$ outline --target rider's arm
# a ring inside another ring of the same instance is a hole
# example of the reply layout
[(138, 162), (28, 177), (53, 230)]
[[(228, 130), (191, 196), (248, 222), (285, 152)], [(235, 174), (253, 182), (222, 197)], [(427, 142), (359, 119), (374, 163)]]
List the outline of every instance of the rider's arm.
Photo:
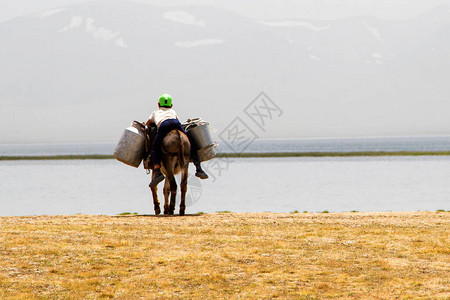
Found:
[(154, 112), (153, 112), (146, 123), (147, 126), (150, 126), (151, 123), (155, 123), (154, 118)]

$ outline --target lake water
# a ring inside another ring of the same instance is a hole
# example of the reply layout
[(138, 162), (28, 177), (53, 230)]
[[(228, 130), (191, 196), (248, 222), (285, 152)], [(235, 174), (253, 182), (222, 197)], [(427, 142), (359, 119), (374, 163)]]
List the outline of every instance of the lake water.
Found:
[[(212, 178), (203, 181), (191, 176), (189, 183), (187, 213), (226, 211), (239, 212), (259, 212), (263, 211), (280, 212), (302, 211), (319, 212), (325, 210), (335, 212), (356, 210), (361, 211), (405, 211), (450, 209), (450, 156), (422, 156), (418, 157), (292, 158), (250, 158), (216, 159), (204, 164)], [(125, 212), (137, 212), (141, 214), (153, 214), (153, 206), (148, 185), (150, 178), (142, 168), (136, 169), (112, 160), (7, 161), (0, 161), (0, 216), (55, 214), (115, 214)]]
[[(342, 152), (365, 151), (450, 151), (450, 136), (425, 136), (423, 137), (393, 137), (349, 138), (327, 138), (305, 139), (259, 139), (254, 141), (241, 152)], [(0, 144), (0, 156), (21, 155), (67, 155), (112, 154), (117, 143), (62, 143), (60, 144)], [(228, 153), (234, 152), (232, 147), (225, 141), (218, 141), (219, 146), (216, 151)]]

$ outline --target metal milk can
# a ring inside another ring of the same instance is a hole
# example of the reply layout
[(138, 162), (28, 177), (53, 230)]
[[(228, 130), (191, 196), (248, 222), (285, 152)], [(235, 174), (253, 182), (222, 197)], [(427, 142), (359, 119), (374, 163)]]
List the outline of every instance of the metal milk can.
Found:
[(141, 123), (134, 120), (130, 127), (125, 129), (113, 154), (116, 159), (126, 164), (138, 168), (143, 158), (145, 150), (145, 143), (146, 139), (145, 126)]

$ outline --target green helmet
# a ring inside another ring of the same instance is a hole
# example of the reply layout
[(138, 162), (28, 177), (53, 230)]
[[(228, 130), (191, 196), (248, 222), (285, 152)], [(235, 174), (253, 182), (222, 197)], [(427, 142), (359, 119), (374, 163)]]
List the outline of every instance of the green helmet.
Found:
[(170, 95), (166, 94), (162, 94), (159, 98), (159, 105), (162, 107), (171, 107), (172, 105), (172, 97)]

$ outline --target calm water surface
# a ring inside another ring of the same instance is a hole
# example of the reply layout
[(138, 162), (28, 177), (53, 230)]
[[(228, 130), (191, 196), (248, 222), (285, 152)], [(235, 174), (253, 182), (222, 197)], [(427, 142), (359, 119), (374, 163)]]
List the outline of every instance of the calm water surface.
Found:
[[(423, 137), (379, 137), (357, 138), (325, 138), (303, 139), (257, 139), (241, 152), (342, 152), (365, 151), (450, 151), (450, 136), (425, 136)], [(60, 144), (0, 144), (0, 156), (9, 156), (20, 155), (31, 156), (35, 155), (39, 156), (44, 155), (67, 155), (112, 154), (117, 143), (62, 143)], [(228, 153), (234, 152), (232, 147), (225, 141), (218, 141), (219, 146), (216, 151)]]
[[(253, 212), (270, 211), (274, 212), (307, 211), (317, 212), (327, 210), (336, 212), (356, 210), (361, 211), (405, 211), (450, 209), (450, 157), (421, 156), (417, 157), (297, 158), (234, 158), (230, 161), (213, 160), (205, 166), (211, 176), (209, 180), (201, 181), (192, 176), (189, 183), (187, 213), (224, 211), (243, 212)], [(136, 169), (125, 165), (115, 160), (61, 160), (57, 161), (0, 161), (0, 216), (54, 214), (115, 214), (123, 212), (153, 213), (153, 206), (148, 185), (150, 178), (142, 168)]]

